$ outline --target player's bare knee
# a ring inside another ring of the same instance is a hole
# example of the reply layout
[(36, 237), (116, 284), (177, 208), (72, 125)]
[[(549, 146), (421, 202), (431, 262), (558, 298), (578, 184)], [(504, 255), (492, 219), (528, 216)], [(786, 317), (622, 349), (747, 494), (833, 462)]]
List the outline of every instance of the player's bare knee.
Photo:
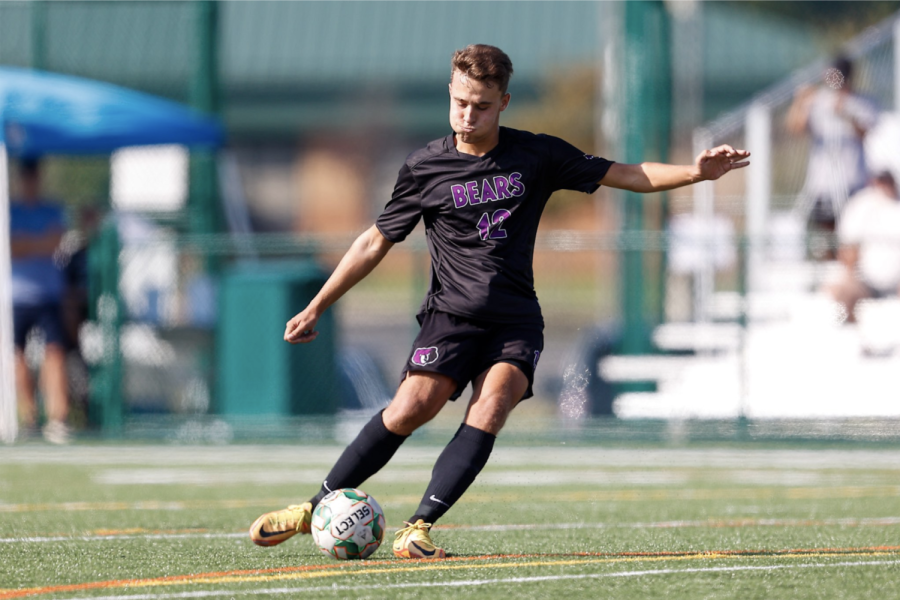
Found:
[(500, 393), (482, 394), (470, 404), (465, 420), (466, 424), (476, 428), (496, 435), (503, 427), (512, 408), (516, 404), (507, 395)]
[(386, 428), (394, 433), (402, 435), (408, 435), (435, 417), (439, 410), (425, 402), (405, 401), (399, 402), (395, 399), (383, 413), (383, 420)]
[(430, 386), (402, 385), (397, 394), (383, 414), (384, 423), (388, 430), (401, 435), (409, 435), (419, 427), (430, 421), (438, 414), (445, 404), (451, 392), (440, 386), (436, 388)]

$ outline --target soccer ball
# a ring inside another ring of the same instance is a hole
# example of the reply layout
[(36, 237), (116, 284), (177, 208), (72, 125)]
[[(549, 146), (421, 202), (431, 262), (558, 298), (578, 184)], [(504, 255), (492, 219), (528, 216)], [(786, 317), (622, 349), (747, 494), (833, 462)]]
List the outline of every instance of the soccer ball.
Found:
[(333, 491), (324, 497), (313, 512), (311, 526), (313, 539), (322, 552), (336, 559), (365, 559), (377, 550), (384, 536), (385, 522), (383, 512), (376, 500), (359, 489), (346, 488)]

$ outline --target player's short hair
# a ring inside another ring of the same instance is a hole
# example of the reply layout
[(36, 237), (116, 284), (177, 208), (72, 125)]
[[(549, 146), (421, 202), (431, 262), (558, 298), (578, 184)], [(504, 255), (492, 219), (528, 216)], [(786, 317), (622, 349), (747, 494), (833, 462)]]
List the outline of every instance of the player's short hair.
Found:
[(888, 169), (880, 169), (873, 174), (872, 178), (876, 181), (892, 188), (896, 188), (896, 181), (894, 177), (892, 172)]
[(470, 78), (484, 83), (489, 87), (497, 86), (504, 95), (507, 91), (509, 81), (513, 73), (513, 65), (508, 55), (498, 48), (490, 45), (480, 44), (472, 44), (462, 49), (454, 51), (451, 61), (451, 81), (454, 72), (458, 72)]
[(853, 64), (849, 57), (845, 55), (839, 55), (834, 58), (831, 67), (841, 72), (845, 80), (850, 80), (852, 77)]
[(22, 157), (19, 162), (19, 174), (23, 177), (38, 177), (40, 174), (40, 158), (30, 157)]

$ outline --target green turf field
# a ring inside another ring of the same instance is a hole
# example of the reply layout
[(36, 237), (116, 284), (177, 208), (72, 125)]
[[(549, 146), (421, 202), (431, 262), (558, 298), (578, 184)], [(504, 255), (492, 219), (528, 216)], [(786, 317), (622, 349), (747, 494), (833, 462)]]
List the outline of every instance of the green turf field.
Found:
[(309, 497), (341, 449), (336, 446), (138, 446), (84, 445), (56, 449), (37, 444), (0, 449), (0, 598), (90, 598), (129, 599), (276, 597), (329, 598), (415, 598), (427, 593), (438, 597), (615, 598), (900, 598), (900, 450), (872, 447), (767, 448), (762, 446), (712, 445), (700, 447), (597, 447), (562, 445), (531, 448), (499, 445), (482, 477), (432, 534), (454, 556), (444, 561), (405, 561), (392, 558), (389, 547), (393, 529), (415, 509), (439, 447), (409, 443), (389, 467), (364, 486), (384, 507), (390, 529), (384, 545), (367, 562), (336, 562), (317, 552), (310, 537), (298, 537), (272, 549), (252, 545), (245, 530), (258, 514)]

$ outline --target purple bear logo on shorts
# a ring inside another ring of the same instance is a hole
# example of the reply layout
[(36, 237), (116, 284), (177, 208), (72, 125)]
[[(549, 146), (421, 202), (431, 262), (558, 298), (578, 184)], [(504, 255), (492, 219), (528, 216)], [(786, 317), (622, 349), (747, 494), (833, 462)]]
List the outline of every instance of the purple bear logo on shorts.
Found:
[(420, 366), (424, 366), (433, 363), (437, 360), (439, 355), (437, 347), (428, 347), (426, 348), (418, 348), (416, 349), (410, 362), (415, 365)]

